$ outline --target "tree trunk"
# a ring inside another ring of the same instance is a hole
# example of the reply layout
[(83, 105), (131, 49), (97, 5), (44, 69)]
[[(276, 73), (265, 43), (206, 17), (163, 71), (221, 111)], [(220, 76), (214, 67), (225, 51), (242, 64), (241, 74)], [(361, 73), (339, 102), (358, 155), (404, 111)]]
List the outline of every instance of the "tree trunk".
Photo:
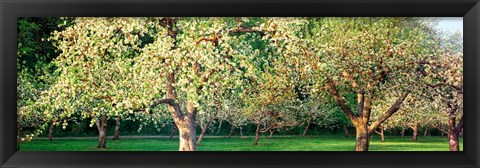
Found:
[(302, 136), (305, 136), (309, 128), (310, 124), (310, 123), (309, 121), (303, 132)]
[(418, 132), (418, 123), (415, 123), (412, 128), (413, 132), (413, 141), (416, 142), (417, 142)]
[(362, 125), (360, 125), (356, 126), (356, 138), (355, 151), (368, 151), (369, 146), (370, 136), (367, 125), (366, 124), (358, 123)]
[(381, 142), (385, 142), (384, 130), (383, 126), (379, 126), (380, 132), (379, 132), (375, 130), (375, 132), (381, 136)]
[(381, 142), (385, 142), (384, 130), (382, 126), (381, 131)]
[(200, 124), (200, 126), (202, 129), (202, 131), (199, 137), (198, 136), (197, 145), (200, 145), (205, 134), (210, 124), (213, 119), (214, 118), (215, 118), (218, 112), (216, 112), (213, 117), (210, 117), (207, 122), (205, 126), (202, 127)]
[(240, 127), (240, 137), (243, 138), (242, 127)]
[(348, 125), (347, 127), (345, 124), (344, 129), (344, 137), (349, 137), (350, 134), (349, 133)]
[(173, 125), (172, 126), (170, 134), (170, 137), (168, 138), (172, 139), (174, 135), (175, 131), (176, 133), (176, 128), (175, 124)]
[(338, 129), (338, 125), (335, 125), (333, 128), (333, 135), (336, 135)]
[(260, 129), (261, 123), (261, 119), (260, 119), (257, 124), (256, 133), (254, 143), (254, 145), (257, 145), (258, 144)]
[(456, 129), (456, 120), (455, 122), (456, 118), (455, 117), (451, 117), (450, 119), (449, 117), (449, 128), (448, 132), (449, 146), (450, 151), (459, 151), (459, 144), (458, 137), (458, 133)]
[(106, 139), (107, 121), (107, 116), (105, 115), (103, 115), (101, 121), (96, 120), (97, 128), (99, 132), (99, 135), (98, 144), (97, 148), (104, 149), (106, 148)]
[(179, 151), (196, 151), (196, 131), (195, 124), (194, 120), (190, 121), (189, 123), (188, 119), (184, 124), (179, 127), (178, 126), (179, 134), (179, 141), (180, 139)]
[[(327, 76), (326, 84), (327, 84), (328, 91), (333, 97), (336, 103), (355, 126), (356, 130), (356, 144), (355, 151), (368, 151), (370, 135), (376, 128), (390, 117), (400, 109), (402, 103), (408, 95), (410, 93), (410, 89), (407, 88), (400, 97), (398, 97), (394, 104), (386, 111), (383, 114), (380, 118), (370, 124), (369, 123), (371, 112), (371, 101), (369, 97), (365, 95), (365, 92), (361, 89), (357, 88), (357, 95), (358, 115), (353, 113), (351, 107), (347, 105), (343, 96), (338, 92), (337, 87), (333, 80)], [(356, 88), (358, 86), (352, 76), (345, 71), (341, 74), (345, 77), (348, 78), (352, 81), (352, 86)]]
[(229, 133), (228, 138), (231, 138), (233, 133), (235, 129), (235, 128), (232, 124), (231, 129)]
[[(187, 105), (187, 114), (180, 120), (177, 118), (175, 121), (177, 128), (179, 132), (179, 139), (180, 143), (179, 147), (179, 151), (195, 151), (197, 150), (196, 143), (196, 123), (195, 125), (196, 117), (196, 108), (193, 102), (188, 102)], [(181, 108), (178, 105), (177, 108)], [(181, 113), (179, 109), (178, 111), (180, 113)]]
[(269, 129), (270, 134), (269, 137), (270, 138), (272, 138), (272, 136), (274, 132), (272, 129)]
[(48, 135), (49, 141), (52, 141), (53, 137), (53, 131), (55, 120), (52, 120), (50, 124), (49, 131), (49, 137)]
[(119, 116), (117, 116), (116, 120), (116, 124), (114, 134), (113, 140), (119, 140), (120, 138), (119, 139), (120, 125), (120, 121), (121, 117)]
[(425, 126), (424, 136), (425, 138), (428, 134), (428, 126), (429, 125)]
[(402, 139), (404, 138), (405, 134), (405, 128), (402, 127), (401, 135)]
[(220, 120), (220, 122), (218, 128), (216, 132), (217, 135), (220, 133), (223, 120)]

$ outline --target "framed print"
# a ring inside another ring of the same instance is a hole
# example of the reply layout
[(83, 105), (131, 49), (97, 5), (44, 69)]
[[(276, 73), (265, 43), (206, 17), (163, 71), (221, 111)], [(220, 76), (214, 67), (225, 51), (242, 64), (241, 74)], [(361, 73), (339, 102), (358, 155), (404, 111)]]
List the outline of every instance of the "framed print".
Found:
[(129, 0), (111, 1), (11, 1), (5, 0), (0, 2), (1, 18), (1, 98), (0, 167), (259, 167), (442, 167), (479, 167), (478, 85), (479, 25), (479, 1), (368, 1), (218, 1), (214, 0), (190, 1), (133, 1)]

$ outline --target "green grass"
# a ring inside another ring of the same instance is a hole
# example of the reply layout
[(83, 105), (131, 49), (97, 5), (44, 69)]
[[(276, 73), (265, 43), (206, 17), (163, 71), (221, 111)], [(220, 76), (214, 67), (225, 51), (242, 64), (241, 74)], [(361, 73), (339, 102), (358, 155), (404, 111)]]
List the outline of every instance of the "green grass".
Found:
[[(243, 138), (235, 137), (231, 139), (225, 138), (204, 138), (201, 145), (197, 147), (199, 151), (353, 151), (355, 143), (355, 137), (331, 136), (314, 136), (300, 137), (296, 136), (288, 137), (274, 137), (270, 139), (267, 137), (261, 137), (258, 145), (253, 145), (253, 138)], [(51, 141), (44, 139), (35, 139), (29, 142), (21, 142), (20, 151), (177, 151), (179, 143), (178, 139), (159, 138), (155, 139), (147, 139), (135, 139), (107, 140), (107, 149), (101, 150), (97, 149), (97, 140), (93, 139), (59, 139)], [(412, 142), (411, 136), (403, 138), (395, 136), (387, 136), (384, 142), (380, 142), (379, 136), (374, 136), (371, 141), (370, 146), (370, 151), (449, 151), (447, 137), (427, 137), (419, 136), (417, 142)], [(460, 147), (463, 152), (463, 138), (460, 138)]]

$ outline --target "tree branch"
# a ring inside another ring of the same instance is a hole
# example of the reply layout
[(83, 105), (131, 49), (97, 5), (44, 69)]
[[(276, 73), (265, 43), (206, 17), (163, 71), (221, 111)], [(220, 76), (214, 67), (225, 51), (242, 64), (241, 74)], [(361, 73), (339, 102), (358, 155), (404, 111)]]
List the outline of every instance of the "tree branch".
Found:
[(314, 69), (318, 71), (319, 69), (315, 63), (314, 65), (314, 63), (310, 58), (307, 52), (305, 51), (307, 50), (304, 46), (303, 48), (302, 53), (308, 62), (312, 65)]
[(163, 17), (165, 18), (161, 19), (159, 23), (162, 27), (167, 28), (167, 32), (170, 37), (174, 39), (176, 39), (177, 32), (175, 31), (173, 31), (173, 25), (177, 24), (176, 23), (176, 20), (172, 18), (168, 17)]
[(343, 76), (350, 81), (351, 85), (356, 91), (358, 93), (363, 93), (363, 91), (360, 87), (358, 83), (356, 81), (348, 72), (344, 70), (342, 73)]
[(444, 83), (432, 84), (428, 84), (427, 82), (427, 86), (432, 87), (430, 88), (435, 88), (441, 86), (448, 86), (462, 93), (463, 93), (463, 90), (458, 86), (457, 86), (450, 84)]
[(170, 98), (162, 98), (164, 99), (160, 99), (152, 100), (152, 102), (150, 106), (152, 108), (153, 108), (159, 104), (167, 104), (173, 106), (177, 105), (176, 104), (174, 100)]
[(96, 126), (98, 131), (102, 130), (101, 129), (100, 123), (101, 125), (99, 118), (95, 115), (94, 114), (95, 124)]
[(357, 94), (358, 108), (358, 112), (359, 116), (362, 116), (363, 111), (364, 107), (365, 100), (365, 96), (363, 92)]
[(349, 106), (347, 106), (344, 99), (339, 93), (334, 82), (330, 79), (327, 78), (327, 84), (328, 90), (332, 96), (333, 96), (336, 103), (336, 104), (340, 106), (342, 110), (352, 122), (354, 125), (357, 124), (357, 120), (355, 115), (352, 112)]
[(449, 134), (447, 133), (449, 132), (444, 129), (440, 127), (436, 124), (435, 125), (431, 125), (435, 128), (436, 128), (444, 133)]
[(455, 133), (458, 135), (461, 130), (462, 128), (463, 130), (463, 120), (464, 122), (463, 114), (458, 124), (455, 129)]
[(369, 132), (371, 132), (374, 130), (382, 123), (396, 112), (397, 112), (399, 108), (400, 108), (402, 103), (408, 95), (410, 93), (410, 89), (408, 87), (404, 92), (396, 101), (382, 116), (381, 118), (374, 122), (369, 126)]
[(212, 69), (210, 70), (203, 75), (202, 75), (200, 80), (200, 84), (197, 89), (197, 92), (200, 91), (203, 87), (205, 83), (206, 82), (208, 81), (208, 77), (215, 73), (217, 71), (214, 69)]

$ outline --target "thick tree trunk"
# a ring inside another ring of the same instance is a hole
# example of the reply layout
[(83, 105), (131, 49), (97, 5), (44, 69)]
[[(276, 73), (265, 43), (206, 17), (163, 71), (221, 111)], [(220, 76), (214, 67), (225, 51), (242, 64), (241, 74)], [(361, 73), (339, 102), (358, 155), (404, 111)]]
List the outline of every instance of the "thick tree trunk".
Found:
[(425, 126), (424, 136), (425, 138), (428, 134), (428, 126), (429, 125)]
[(106, 131), (104, 130), (100, 130), (99, 133), (99, 137), (98, 144), (97, 148), (104, 149), (106, 148)]
[(260, 130), (261, 122), (260, 123), (261, 119), (260, 119), (257, 124), (256, 133), (254, 143), (254, 145), (257, 145), (258, 143)]
[(416, 123), (412, 126), (413, 134), (413, 141), (416, 142), (417, 142), (418, 132), (418, 123)]
[(49, 141), (52, 141), (53, 137), (53, 131), (55, 120), (52, 120), (50, 124), (49, 131), (49, 137), (48, 135)]
[(458, 151), (460, 150), (459, 145), (458, 137), (458, 133), (456, 129), (456, 119), (455, 117), (451, 117), (450, 119), (449, 117), (449, 128), (448, 132), (449, 146), (450, 151)]
[(272, 138), (272, 136), (274, 132), (272, 129), (269, 129), (270, 134), (269, 137), (270, 138)]
[(97, 126), (98, 132), (99, 130), (99, 135), (98, 144), (97, 148), (104, 149), (106, 148), (106, 139), (107, 121), (107, 116), (105, 115), (103, 115), (101, 121), (96, 120)]
[(191, 122), (186, 122), (180, 127), (178, 127), (179, 133), (179, 138), (180, 142), (179, 151), (196, 151), (196, 135), (195, 122), (193, 121), (189, 121)]
[(179, 139), (180, 143), (179, 147), (179, 151), (195, 151), (197, 150), (196, 143), (196, 123), (195, 125), (196, 117), (196, 108), (193, 102), (188, 102), (187, 105), (187, 116), (184, 117), (183, 120), (177, 120), (176, 123), (179, 133)]
[(302, 136), (305, 136), (309, 128), (310, 124), (310, 122), (308, 122), (308, 123), (304, 130), (302, 134)]
[(344, 128), (344, 137), (349, 137), (350, 133), (349, 132), (348, 126), (345, 125)]
[(119, 116), (117, 116), (116, 121), (116, 125), (115, 127), (113, 140), (119, 140), (120, 138), (119, 139), (120, 127), (120, 121), (121, 117)]
[(235, 129), (236, 128), (232, 125), (229, 133), (228, 138), (231, 138), (233, 133)]
[(355, 151), (368, 151), (369, 146), (370, 136), (367, 125), (365, 124), (360, 125), (356, 126), (356, 138)]

